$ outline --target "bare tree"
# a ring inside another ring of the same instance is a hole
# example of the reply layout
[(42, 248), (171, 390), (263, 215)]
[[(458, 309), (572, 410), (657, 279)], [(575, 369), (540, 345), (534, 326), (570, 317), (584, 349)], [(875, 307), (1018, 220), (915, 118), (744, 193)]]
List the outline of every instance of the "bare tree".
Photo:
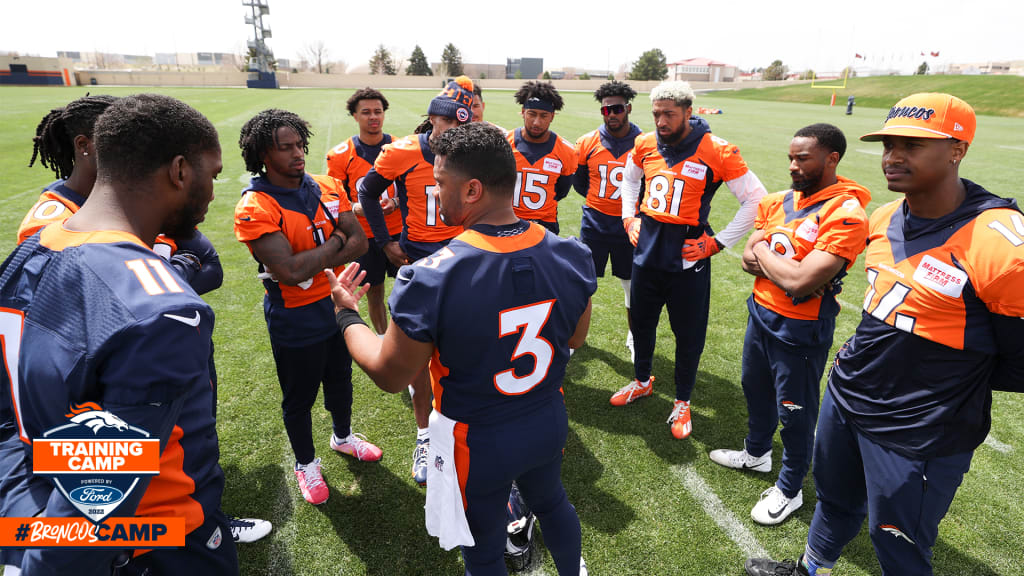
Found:
[(315, 67), (317, 73), (324, 73), (325, 66), (329, 61), (329, 51), (324, 41), (318, 40), (313, 42), (306, 44), (302, 53), (302, 57), (310, 62), (311, 67)]

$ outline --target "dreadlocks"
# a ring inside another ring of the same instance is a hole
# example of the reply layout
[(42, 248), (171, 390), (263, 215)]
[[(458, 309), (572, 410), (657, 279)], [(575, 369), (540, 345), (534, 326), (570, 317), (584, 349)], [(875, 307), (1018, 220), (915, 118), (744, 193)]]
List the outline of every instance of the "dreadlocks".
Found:
[(308, 144), (312, 133), (307, 122), (294, 113), (278, 109), (268, 109), (259, 113), (244, 124), (241, 130), (239, 144), (247, 171), (255, 175), (266, 176), (262, 158), (269, 148), (276, 145), (276, 136), (278, 128), (287, 127), (293, 129), (302, 141), (304, 151), (308, 154)]
[(74, 140), (79, 134), (92, 139), (95, 120), (118, 98), (107, 95), (91, 96), (87, 95), (71, 102), (64, 107), (51, 110), (38, 124), (33, 142), (33, 151), (29, 166), (33, 166), (37, 157), (43, 166), (49, 168), (61, 179), (70, 178), (74, 165)]
[(557, 90), (551, 82), (527, 81), (514, 95), (515, 101), (522, 106), (526, 105), (527, 101), (534, 99), (546, 101), (551, 104), (555, 111), (561, 110), (563, 106), (563, 99)]

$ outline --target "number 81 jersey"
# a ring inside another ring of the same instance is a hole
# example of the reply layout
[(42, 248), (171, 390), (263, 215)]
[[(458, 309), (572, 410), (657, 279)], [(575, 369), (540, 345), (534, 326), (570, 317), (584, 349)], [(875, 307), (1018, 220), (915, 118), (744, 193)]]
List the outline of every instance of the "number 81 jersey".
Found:
[(389, 302), (394, 323), (409, 337), (420, 342), (433, 342), (435, 349), (430, 367), (435, 409), (448, 418), (471, 425), (520, 416), (551, 400), (551, 396), (559, 393), (569, 357), (568, 342), (596, 287), (596, 277), (589, 249), (577, 240), (559, 238), (539, 225), (522, 221), (518, 224), (464, 232), (431, 256), (399, 269)]

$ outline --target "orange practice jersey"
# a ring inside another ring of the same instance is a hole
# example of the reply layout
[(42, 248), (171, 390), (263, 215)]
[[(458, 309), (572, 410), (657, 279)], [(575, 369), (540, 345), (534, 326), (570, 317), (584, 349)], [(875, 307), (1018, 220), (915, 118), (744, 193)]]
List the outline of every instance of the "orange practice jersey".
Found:
[(872, 214), (865, 262), (869, 285), (863, 303), (864, 312), (897, 329), (958, 350), (968, 349), (989, 351), (992, 346), (987, 312), (1014, 317), (1024, 317), (1024, 298), (1020, 297), (1024, 278), (1024, 216), (1019, 211), (1007, 208), (985, 210), (953, 232), (945, 242), (922, 243), (900, 238), (893, 240), (895, 224), (902, 224), (904, 200), (883, 205)]
[[(368, 146), (360, 141), (357, 135), (339, 144), (327, 154), (327, 173), (341, 182), (345, 189), (351, 202), (358, 202), (358, 184), (370, 170), (383, 145), (391, 144), (391, 135), (385, 134), (381, 144), (377, 146)], [(385, 216), (389, 234), (394, 235), (401, 232), (403, 224), (400, 211), (397, 210)], [(374, 235), (365, 217), (359, 215), (357, 218), (368, 239), (372, 239)], [(387, 188), (386, 196), (397, 202), (397, 193), (396, 188), (393, 184)]]
[(742, 176), (747, 173), (748, 169), (736, 146), (706, 131), (701, 138), (695, 149), (678, 154), (674, 148), (667, 158), (659, 151), (656, 133), (643, 134), (636, 139), (631, 160), (644, 171), (646, 186), (645, 200), (641, 204), (641, 211), (661, 222), (684, 225), (706, 224), (712, 196), (722, 183)]
[(586, 205), (602, 213), (610, 216), (621, 217), (622, 207), (619, 188), (621, 185), (627, 160), (632, 148), (627, 149), (617, 156), (602, 144), (601, 130), (594, 130), (578, 138), (575, 146), (578, 164), (586, 167), (589, 178), (589, 184), (585, 201)]
[(433, 155), (427, 142), (428, 133), (408, 136), (383, 147), (374, 164), (374, 170), (382, 177), (397, 183), (400, 196), (404, 196), (406, 237), (409, 241), (424, 243), (433, 243), (448, 240), (460, 234), (463, 230), (461, 226), (448, 226), (440, 219), (439, 208), (434, 192), (437, 186), (433, 174)]
[[(865, 248), (868, 229), (868, 219), (864, 209), (870, 200), (870, 191), (851, 180), (838, 176), (838, 182), (806, 198), (798, 191), (789, 190), (765, 196), (759, 203), (755, 224), (756, 229), (765, 231), (765, 238), (773, 252), (800, 262), (814, 250), (820, 250), (845, 259), (849, 268)], [(787, 318), (813, 320), (823, 317), (834, 317), (839, 310), (831, 291), (820, 298), (811, 298), (798, 304), (782, 289), (766, 278), (759, 277), (755, 280), (753, 294), (757, 303)]]
[[(508, 139), (513, 149), (516, 162), (517, 178), (513, 201), (514, 213), (522, 219), (557, 222), (557, 203), (555, 186), (560, 176), (572, 176), (577, 170), (577, 158), (573, 144), (551, 131), (548, 142), (540, 144), (527, 143), (521, 137), (521, 128), (508, 132)], [(527, 155), (518, 147), (525, 147), (531, 149)]]
[[(314, 218), (310, 218), (290, 196), (279, 197), (260, 188), (270, 189), (269, 183), (260, 186), (261, 178), (255, 178), (252, 187), (245, 192), (236, 206), (234, 221), (235, 234), (238, 240), (247, 244), (252, 252), (251, 242), (267, 234), (282, 232), (290, 244), (294, 253), (310, 250), (325, 242), (335, 228), (323, 208), (329, 209), (336, 222), (340, 213), (352, 210), (342, 184), (331, 176), (312, 176), (321, 191), (320, 205), (316, 206)], [(285, 308), (298, 308), (330, 296), (330, 288), (326, 275), (321, 272), (313, 276), (311, 284), (292, 286), (273, 282), (275, 289), (279, 290)], [(340, 274), (344, 266), (335, 268), (335, 273)]]
[(18, 232), (18, 240), (19, 244), (45, 226), (55, 222), (62, 222), (78, 211), (85, 199), (66, 186), (64, 180), (58, 180), (47, 186), (33, 207), (28, 211), (20, 225)]

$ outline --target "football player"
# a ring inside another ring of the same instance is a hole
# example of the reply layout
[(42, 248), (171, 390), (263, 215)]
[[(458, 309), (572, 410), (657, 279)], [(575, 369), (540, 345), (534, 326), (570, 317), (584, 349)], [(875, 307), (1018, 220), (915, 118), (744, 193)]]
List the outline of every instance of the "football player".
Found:
[(515, 153), (517, 168), (517, 176), (513, 205), (516, 215), (524, 219), (534, 221), (558, 234), (557, 203), (567, 195), (572, 185), (572, 179), (577, 167), (577, 160), (573, 145), (549, 129), (557, 111), (563, 109), (563, 99), (551, 82), (528, 81), (515, 93), (514, 98), (520, 106), (524, 126), (508, 132), (508, 139)]
[(819, 385), (831, 343), (839, 307), (836, 298), (843, 277), (866, 245), (867, 217), (864, 211), (871, 197), (868, 189), (835, 173), (847, 146), (842, 131), (831, 124), (814, 124), (796, 131), (788, 149), (792, 189), (765, 196), (760, 203), (754, 229), (743, 252), (743, 269), (756, 277), (752, 296), (748, 300), (749, 315), (742, 357), (742, 383), (748, 411), (748, 431), (743, 450), (712, 450), (709, 457), (718, 464), (732, 468), (771, 472), (772, 436), (781, 421), (783, 449), (782, 466), (776, 483), (765, 491), (750, 513), (754, 521), (764, 525), (779, 524), (803, 504), (801, 485), (810, 466), (819, 402)]
[(311, 410), (323, 382), (325, 409), (331, 414), (333, 429), (329, 447), (362, 461), (379, 461), (383, 452), (351, 428), (352, 385), (350, 357), (336, 325), (331, 320), (330, 290), (324, 268), (339, 268), (365, 253), (367, 246), (366, 238), (350, 208), (349, 200), (340, 182), (329, 176), (313, 176), (305, 173), (305, 158), (311, 133), (308, 124), (294, 113), (270, 108), (251, 118), (242, 128), (239, 143), (247, 170), (254, 175), (235, 208), (234, 227), (236, 238), (247, 245), (256, 261), (265, 288), (264, 311), (282, 395), (282, 410), (285, 427), (295, 458), (295, 473), (303, 498), (312, 505), (322, 504), (330, 496), (313, 443)]
[(814, 450), (814, 477), (818, 500), (802, 557), (795, 563), (750, 558), (745, 565), (748, 575), (829, 574), (846, 544), (858, 534), (867, 515), (870, 535), (883, 575), (932, 575), (931, 559), (939, 528), (976, 450), (990, 431), (992, 390), (1024, 391), (1024, 218), (1015, 200), (1000, 198), (957, 173), (975, 136), (976, 118), (969, 104), (949, 94), (925, 93), (907, 96), (891, 108), (881, 129), (861, 137), (865, 141), (882, 141), (882, 169), (889, 189), (905, 197), (877, 208), (870, 218), (865, 263), (868, 282), (860, 325), (836, 355), (822, 402)]
[[(675, 341), (675, 403), (668, 419), (674, 438), (685, 439), (692, 431), (690, 401), (706, 336), (710, 297), (711, 257), (724, 248), (738, 243), (753, 226), (758, 204), (766, 191), (756, 175), (749, 169), (736, 146), (711, 133), (706, 120), (692, 116), (693, 91), (687, 82), (673, 81), (660, 83), (650, 94), (656, 132), (639, 136), (626, 164), (621, 187), (623, 225), (629, 234), (637, 238), (633, 262), (630, 303), (635, 347), (634, 380), (611, 396), (611, 405), (622, 406), (653, 393), (652, 364), (657, 327), (663, 306), (667, 309)], [(741, 204), (733, 219), (717, 236), (707, 221), (712, 198), (723, 183)], [(636, 215), (636, 206), (642, 181), (647, 185), (639, 219)]]
[[(442, 247), (462, 231), (461, 226), (448, 224), (440, 213), (434, 193), (437, 185), (433, 173), (434, 154), (429, 147), (444, 131), (472, 120), (473, 84), (469, 78), (460, 76), (446, 86), (428, 105), (428, 119), (418, 128), (418, 133), (384, 146), (373, 167), (358, 186), (358, 197), (378, 245), (395, 267), (415, 262)], [(424, 486), (427, 479), (427, 454), (430, 438), (428, 426), (431, 393), (426, 368), (413, 378), (410, 390), (418, 432), (412, 458), (411, 474), (417, 484)], [(381, 197), (393, 183), (397, 185), (399, 201), (404, 221), (404, 227), (400, 239), (396, 241), (387, 236), (386, 224), (379, 203)]]
[(29, 164), (30, 168), (38, 158), (43, 166), (52, 169), (58, 180), (46, 186), (38, 201), (25, 216), (18, 230), (18, 243), (22, 242), (44, 226), (53, 222), (65, 220), (80, 208), (91, 191), (96, 178), (96, 154), (93, 139), (93, 127), (96, 119), (118, 98), (106, 95), (86, 96), (53, 110), (40, 121), (33, 139), (33, 153)]
[(375, 337), (358, 316), (358, 299), (364, 291), (356, 265), (347, 269), (332, 287), (338, 323), (354, 358), (382, 390), (398, 393), (429, 358), (434, 394), (426, 515), (427, 529), (447, 549), (461, 545), (467, 575), (505, 575), (506, 507), (513, 480), (542, 526), (546, 543), (562, 576), (581, 573), (580, 522), (561, 484), (560, 471), (568, 421), (561, 387), (571, 348), (581, 347), (589, 327), (590, 298), (597, 286), (592, 261), (585, 246), (574, 239), (564, 239), (516, 216), (512, 207), (516, 171), (512, 150), (500, 129), (478, 122), (451, 129), (436, 140), (434, 170), (441, 213), (447, 221), (466, 230), (434, 254), (400, 270), (390, 298), (392, 318), (383, 340)]
[[(379, 244), (374, 241), (373, 232), (366, 219), (358, 199), (358, 185), (372, 167), (383, 146), (392, 143), (392, 135), (382, 132), (388, 101), (381, 92), (371, 88), (363, 88), (355, 92), (347, 101), (347, 109), (359, 126), (359, 133), (339, 144), (327, 154), (328, 175), (339, 180), (347, 192), (353, 210), (369, 241), (367, 253), (357, 259), (362, 269), (367, 272), (367, 280), (371, 287), (367, 295), (367, 303), (372, 324), (379, 334), (383, 334), (387, 325), (387, 318), (384, 297), (384, 286), (385, 274), (393, 278), (398, 269), (384, 254)], [(393, 183), (380, 200), (388, 232), (392, 241), (398, 241), (403, 225), (401, 213), (397, 209), (397, 192)]]
[[(95, 123), (88, 154), (98, 156), (96, 179), (87, 202), (65, 221), (47, 226), (21, 243), (0, 269), (0, 307), (4, 340), (21, 353), (5, 359), (8, 369), (0, 371), (4, 408), (18, 414), (13, 435), (21, 443), (29, 470), (32, 462), (32, 439), (67, 423), (70, 406), (95, 403), (130, 425), (160, 437), (160, 474), (144, 479), (117, 510), (119, 516), (166, 515), (184, 517), (187, 534), (184, 548), (165, 548), (129, 553), (113, 548), (39, 548), (26, 551), (20, 565), (23, 574), (58, 574), (109, 575), (117, 568), (133, 574), (238, 574), (234, 542), (228, 539), (228, 519), (219, 511), (225, 475), (217, 464), (218, 446), (208, 363), (214, 318), (212, 309), (151, 250), (159, 232), (184, 236), (203, 220), (213, 195), (213, 181), (222, 167), (217, 131), (203, 115), (181, 102), (162, 95), (142, 94), (115, 100)], [(52, 491), (40, 516), (81, 518), (81, 513), (46, 480)]]
[(619, 189), (629, 154), (633, 150), (634, 141), (643, 132), (628, 119), (632, 109), (631, 102), (637, 93), (627, 84), (615, 80), (600, 86), (593, 95), (600, 105), (603, 123), (599, 128), (580, 137), (575, 146), (578, 164), (573, 183), (576, 191), (585, 197), (580, 228), (580, 238), (591, 250), (598, 276), (603, 278), (609, 257), (611, 261), (612, 274), (620, 280), (624, 293), (628, 331), (625, 342), (632, 358), (633, 346), (630, 312), (630, 287), (632, 268), (633, 246), (622, 225), (622, 209)]

